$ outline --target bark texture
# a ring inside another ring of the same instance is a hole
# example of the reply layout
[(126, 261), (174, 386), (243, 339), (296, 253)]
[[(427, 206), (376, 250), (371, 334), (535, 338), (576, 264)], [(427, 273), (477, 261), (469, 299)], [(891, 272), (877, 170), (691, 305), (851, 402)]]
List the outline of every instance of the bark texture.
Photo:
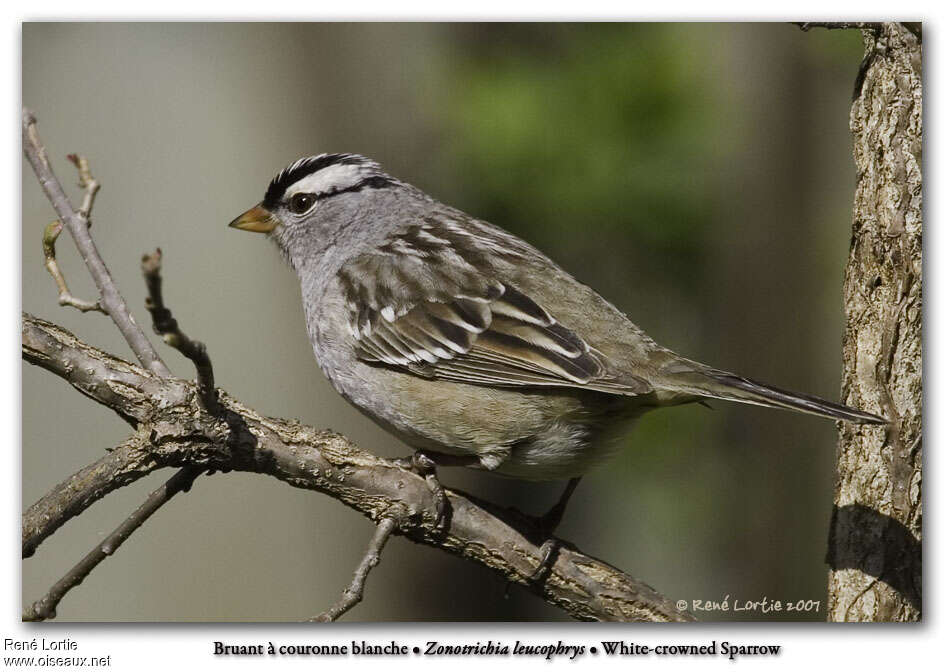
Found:
[(857, 83), (850, 119), (857, 172), (852, 244), (843, 288), (847, 321), (844, 337), (843, 398), (847, 404), (879, 413), (889, 420), (889, 425), (870, 427), (841, 422), (837, 467), (837, 482), (829, 544), (829, 619), (835, 621), (915, 621), (921, 619), (922, 571), (921, 527), (922, 523), (922, 126), (921, 27), (914, 24), (886, 23), (876, 30), (865, 30), (865, 56)]

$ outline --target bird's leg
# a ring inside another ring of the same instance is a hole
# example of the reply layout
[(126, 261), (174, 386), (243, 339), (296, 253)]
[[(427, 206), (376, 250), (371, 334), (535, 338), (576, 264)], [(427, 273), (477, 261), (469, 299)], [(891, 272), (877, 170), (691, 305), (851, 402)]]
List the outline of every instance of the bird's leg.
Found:
[(435, 527), (441, 531), (445, 528), (449, 506), (445, 491), (438, 478), (436, 470), (436, 466), (475, 466), (480, 460), (475, 456), (458, 456), (428, 451), (415, 451), (411, 456), (394, 460), (397, 465), (422, 477), (426, 482), (433, 495), (436, 514)]
[(580, 481), (582, 477), (576, 477), (570, 479), (560, 497), (554, 506), (545, 513), (542, 517), (538, 519), (542, 532), (549, 536), (554, 532), (561, 521), (568, 503), (572, 495)]
[(568, 503), (582, 477), (576, 477), (569, 480), (563, 492), (555, 505), (536, 521), (540, 535), (544, 540), (541, 546), (542, 559), (538, 567), (531, 577), (531, 582), (538, 582), (544, 579), (549, 572), (561, 543), (552, 536), (557, 527), (560, 523)]

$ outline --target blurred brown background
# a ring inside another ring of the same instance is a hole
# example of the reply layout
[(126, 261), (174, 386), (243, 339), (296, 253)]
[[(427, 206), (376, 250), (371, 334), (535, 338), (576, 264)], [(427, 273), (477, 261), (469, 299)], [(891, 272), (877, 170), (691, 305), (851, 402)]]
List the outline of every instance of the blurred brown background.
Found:
[[(188, 333), (207, 342), (221, 387), (262, 412), (344, 432), (372, 452), (402, 456), (407, 448), (368, 423), (330, 389), (310, 355), (295, 277), (263, 238), (225, 229), (230, 219), (260, 199), (271, 175), (299, 156), (328, 151), (362, 152), (433, 195), (523, 236), (616, 304), (658, 341), (690, 357), (790, 388), (837, 398), (840, 367), (841, 288), (854, 179), (846, 119), (861, 46), (854, 31), (807, 33), (783, 24), (31, 24), (23, 26), (23, 104), (33, 109), (60, 178), (75, 182), (65, 153), (85, 153), (103, 186), (94, 213), (96, 241), (139, 321), (146, 321), (138, 258), (158, 245), (165, 251), (165, 296)], [(831, 505), (835, 428), (826, 420), (721, 403), (657, 411), (642, 420), (615, 462), (585, 478), (560, 528), (561, 536), (653, 585), (672, 599), (820, 599), (825, 613), (825, 546)], [(323, 496), (258, 476), (229, 474), (205, 478), (166, 507), (61, 603), (58, 620), (300, 620), (327, 608), (347, 583), (373, 529), (367, 520)], [(543, 620), (564, 615), (469, 563), (395, 537), (369, 582), (367, 597), (347, 620)], [(128, 430), (121, 421), (43, 371), (23, 367), (23, 506), (121, 440)], [(40, 235), (53, 214), (23, 161), (23, 309), (62, 324), (93, 344), (130, 359), (127, 347), (106, 317), (59, 308), (41, 260)], [(46, 542), (23, 566), (23, 604), (36, 599), (170, 473), (165, 471), (107, 498)], [(463, 470), (444, 469), (443, 482), (537, 514), (552, 503), (564, 484), (528, 484)], [(70, 242), (63, 237), (59, 256), (74, 294), (93, 299), (93, 287)], [(168, 364), (181, 376), (192, 377), (190, 363), (160, 344)]]

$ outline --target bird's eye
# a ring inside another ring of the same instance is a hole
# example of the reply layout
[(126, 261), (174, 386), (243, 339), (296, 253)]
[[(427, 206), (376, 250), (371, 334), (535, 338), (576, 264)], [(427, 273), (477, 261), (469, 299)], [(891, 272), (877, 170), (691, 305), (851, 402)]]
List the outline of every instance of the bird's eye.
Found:
[(313, 205), (315, 200), (311, 194), (303, 193), (297, 193), (291, 197), (289, 206), (292, 213), (301, 214), (307, 212)]

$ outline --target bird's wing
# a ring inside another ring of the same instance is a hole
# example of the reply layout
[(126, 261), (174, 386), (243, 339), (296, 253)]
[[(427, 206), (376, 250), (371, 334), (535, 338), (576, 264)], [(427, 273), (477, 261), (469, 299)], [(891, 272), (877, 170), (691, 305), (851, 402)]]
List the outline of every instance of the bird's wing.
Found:
[(399, 368), (420, 376), (495, 387), (577, 387), (625, 395), (644, 394), (652, 390), (644, 380), (621, 375), (617, 380), (607, 370), (605, 357), (525, 293), (496, 278), (493, 260), (531, 254), (530, 247), (516, 247), (499, 238), (503, 233), (448, 226), (434, 221), (416, 225), (391, 236), (373, 251), (358, 256), (343, 266), (339, 275), (349, 311), (349, 328), (360, 360)]

